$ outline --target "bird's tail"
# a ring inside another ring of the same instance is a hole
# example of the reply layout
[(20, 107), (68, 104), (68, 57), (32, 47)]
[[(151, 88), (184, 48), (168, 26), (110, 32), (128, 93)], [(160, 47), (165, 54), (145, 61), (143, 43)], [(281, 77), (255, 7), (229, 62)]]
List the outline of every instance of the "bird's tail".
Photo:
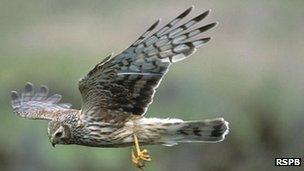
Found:
[(164, 145), (174, 145), (178, 143), (199, 142), (211, 142), (209, 143), (218, 142), (224, 140), (225, 136), (229, 131), (228, 122), (221, 118), (210, 119), (193, 121), (184, 121), (177, 119), (172, 119), (162, 120), (162, 123), (160, 123), (158, 129), (161, 136), (160, 141)]

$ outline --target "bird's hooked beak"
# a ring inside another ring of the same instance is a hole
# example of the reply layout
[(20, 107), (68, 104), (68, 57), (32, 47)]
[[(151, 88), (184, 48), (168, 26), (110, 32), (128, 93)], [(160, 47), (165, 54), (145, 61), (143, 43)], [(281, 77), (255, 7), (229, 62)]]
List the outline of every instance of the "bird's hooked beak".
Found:
[(52, 147), (55, 147), (56, 143), (54, 142), (53, 138), (50, 139)]

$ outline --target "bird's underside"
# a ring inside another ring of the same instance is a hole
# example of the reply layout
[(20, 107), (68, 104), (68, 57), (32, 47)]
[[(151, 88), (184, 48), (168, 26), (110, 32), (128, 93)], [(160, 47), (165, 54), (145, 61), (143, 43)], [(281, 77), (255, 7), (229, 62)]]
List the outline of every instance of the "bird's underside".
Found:
[[(89, 136), (85, 139), (83, 135), (78, 135), (78, 137), (74, 137), (75, 141), (70, 144), (74, 144), (98, 147), (123, 147), (132, 146), (134, 143), (134, 136), (135, 134), (141, 145), (153, 145), (160, 144), (170, 146), (178, 144), (176, 143), (199, 142), (217, 142), (223, 140), (228, 128), (227, 122), (222, 118), (208, 119), (197, 121), (184, 121), (180, 119), (170, 119), (148, 118), (135, 116), (137, 117), (127, 117), (124, 123), (120, 125), (113, 124), (106, 126), (107, 122), (103, 126), (89, 123), (84, 123), (80, 129), (85, 129), (78, 132), (88, 132)], [(113, 118), (113, 123), (117, 119)]]
[(12, 103), (13, 111), (19, 116), (32, 119), (41, 119), (49, 121), (48, 132), (49, 139), (53, 145), (58, 144), (74, 144), (98, 147), (119, 147), (134, 146), (134, 152), (132, 149), (132, 161), (137, 167), (142, 168), (146, 162), (151, 160), (146, 150), (140, 150), (139, 144), (144, 145), (162, 144), (163, 145), (174, 145), (178, 143), (201, 142), (218, 142), (223, 140), (228, 132), (228, 123), (222, 118), (211, 119), (192, 121), (184, 121), (180, 119), (170, 119), (148, 118), (144, 117), (148, 107), (152, 102), (155, 90), (168, 70), (171, 64), (182, 60), (188, 57), (212, 38), (208, 37), (199, 37), (202, 33), (214, 27), (217, 23), (213, 23), (202, 26), (195, 26), (208, 15), (210, 11), (207, 11), (191, 19), (181, 23), (181, 22), (191, 11), (194, 7), (190, 7), (185, 11), (163, 27), (155, 32), (160, 20), (158, 20), (145, 32), (128, 48), (121, 53), (115, 56), (109, 56), (99, 63), (84, 77), (79, 82), (79, 89), (81, 93), (83, 102), (81, 110), (71, 109), (71, 104), (65, 103), (58, 103), (61, 99), (61, 95), (56, 94), (51, 96), (48, 95), (48, 88), (44, 85), (35, 91), (31, 83), (27, 84), (20, 96), (16, 91), (12, 91)]

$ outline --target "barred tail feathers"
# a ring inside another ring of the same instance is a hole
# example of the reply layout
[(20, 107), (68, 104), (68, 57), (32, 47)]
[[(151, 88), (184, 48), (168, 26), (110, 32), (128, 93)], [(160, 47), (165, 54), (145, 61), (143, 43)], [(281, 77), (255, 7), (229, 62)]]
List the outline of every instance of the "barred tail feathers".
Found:
[[(212, 143), (219, 142), (224, 140), (226, 135), (228, 134), (229, 130), (228, 122), (221, 118), (215, 118), (213, 119), (209, 119), (193, 121), (185, 121), (178, 119), (164, 119), (158, 120), (157, 118), (156, 126), (161, 138), (157, 141), (164, 145), (169, 146), (175, 145), (179, 143), (183, 143), (202, 142)], [(150, 119), (156, 120), (156, 118), (145, 118)]]

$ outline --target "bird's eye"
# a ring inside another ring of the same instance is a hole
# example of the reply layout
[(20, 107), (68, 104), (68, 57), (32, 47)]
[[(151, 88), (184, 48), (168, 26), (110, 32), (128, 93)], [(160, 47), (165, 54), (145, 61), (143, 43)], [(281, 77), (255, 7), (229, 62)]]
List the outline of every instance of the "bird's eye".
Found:
[(61, 137), (63, 133), (62, 132), (58, 132), (54, 135), (57, 137)]

